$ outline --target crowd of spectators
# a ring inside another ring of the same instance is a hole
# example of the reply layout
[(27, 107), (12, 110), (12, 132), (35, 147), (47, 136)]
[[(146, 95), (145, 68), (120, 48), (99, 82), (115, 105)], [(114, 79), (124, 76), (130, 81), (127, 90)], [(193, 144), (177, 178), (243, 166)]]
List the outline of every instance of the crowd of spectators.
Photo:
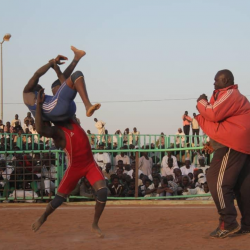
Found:
[[(183, 129), (188, 133), (183, 133), (181, 128), (179, 128), (175, 138), (175, 143), (172, 143), (172, 147), (178, 148), (176, 151), (169, 151), (166, 147), (166, 137), (163, 132), (154, 142), (143, 144), (140, 138), (140, 132), (134, 127), (131, 133), (127, 127), (122, 134), (121, 130), (116, 131), (114, 135), (110, 135), (105, 128), (105, 122), (94, 119), (98, 134), (92, 134), (89, 129), (87, 132), (92, 148), (101, 151), (93, 154), (94, 158), (104, 175), (106, 179), (109, 190), (109, 196), (114, 197), (134, 197), (136, 188), (140, 197), (175, 196), (210, 193), (206, 181), (206, 174), (209, 168), (209, 157), (202, 151), (187, 150), (187, 151), (178, 150), (185, 146), (190, 148), (196, 139), (196, 145), (200, 143), (199, 137), (194, 137), (187, 139), (190, 131), (187, 127), (196, 122), (188, 116), (187, 110), (183, 117)], [(41, 137), (36, 132), (34, 120), (29, 111), (22, 123), (17, 113), (13, 120), (4, 125), (0, 119), (0, 133), (2, 133), (0, 144), (0, 151), (6, 151), (13, 150), (17, 153), (10, 154), (6, 153), (0, 156), (0, 193), (2, 197), (14, 196), (18, 197), (18, 191), (22, 191), (20, 196), (26, 196), (34, 197), (46, 195), (52, 196), (55, 191), (55, 182), (57, 174), (55, 164), (55, 155), (51, 153), (45, 153), (27, 154), (17, 151), (34, 149), (49, 150), (55, 149), (52, 139)], [(138, 187), (135, 186), (135, 153), (131, 152), (123, 152), (117, 153), (101, 152), (102, 150), (114, 149), (129, 150), (138, 148), (150, 150), (146, 152), (141, 153), (139, 158), (138, 183)], [(93, 198), (95, 194), (87, 179), (82, 178), (71, 195), (78, 195)], [(193, 135), (199, 135), (196, 124), (192, 125)], [(155, 148), (166, 149), (166, 151), (157, 152), (153, 151)]]

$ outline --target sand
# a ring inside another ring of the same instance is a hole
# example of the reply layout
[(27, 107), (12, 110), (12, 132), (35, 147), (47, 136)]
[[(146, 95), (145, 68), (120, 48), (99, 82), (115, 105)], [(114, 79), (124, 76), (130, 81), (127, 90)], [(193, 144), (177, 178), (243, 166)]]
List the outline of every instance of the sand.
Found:
[(64, 205), (52, 214), (38, 232), (34, 233), (31, 229), (31, 225), (39, 216), (44, 211), (45, 205), (34, 206), (24, 205), (20, 206), (0, 205), (1, 219), (0, 244), (0, 249), (23, 249), (27, 250), (44, 249), (64, 250), (68, 249), (101, 250), (109, 250), (113, 249), (120, 250), (127, 249), (154, 250), (158, 249), (175, 250), (187, 250), (191, 249), (212, 250), (250, 250), (250, 235), (220, 239), (212, 239), (207, 235), (218, 226), (218, 216), (215, 207), (211, 205), (149, 206), (142, 205), (136, 206), (107, 206), (100, 221), (100, 227), (105, 233), (105, 239), (98, 239), (90, 230), (94, 210), (94, 206), (72, 206)]

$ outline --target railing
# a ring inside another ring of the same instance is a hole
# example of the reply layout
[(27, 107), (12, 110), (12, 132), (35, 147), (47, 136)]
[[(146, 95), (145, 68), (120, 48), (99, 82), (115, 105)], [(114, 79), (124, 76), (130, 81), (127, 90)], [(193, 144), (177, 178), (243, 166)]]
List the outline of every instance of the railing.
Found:
[[(11, 174), (12, 178), (8, 180), (8, 173), (5, 174), (5, 180), (0, 180), (0, 184), (3, 183), (3, 187), (0, 191), (2, 194), (0, 200), (41, 200), (54, 198), (51, 192), (44, 193), (44, 189), (52, 190), (53, 188), (55, 194), (66, 168), (64, 157), (64, 152), (59, 150), (43, 150), (45, 144), (40, 144), (41, 150), (34, 150), (0, 151), (0, 153), (12, 170)], [(192, 157), (195, 152), (201, 150), (203, 146), (198, 146), (196, 140), (197, 136), (193, 137), (196, 143), (196, 147), (180, 147), (187, 145), (186, 138), (184, 144), (179, 147), (170, 148), (165, 145), (177, 146), (176, 142), (177, 136), (175, 135), (171, 136), (153, 135), (140, 135), (143, 139), (144, 146), (141, 142), (139, 148), (128, 149), (124, 143), (121, 144), (119, 148), (110, 148), (107, 141), (104, 142), (108, 149), (92, 149), (93, 153), (105, 152), (110, 154), (112, 160), (114, 160), (115, 155), (118, 153), (126, 153), (130, 156), (133, 156), (136, 163), (135, 180), (135, 187), (138, 187), (138, 179), (139, 157), (144, 152), (148, 152), (149, 156), (154, 156), (158, 155), (158, 162), (161, 162), (163, 156), (166, 151), (172, 151), (179, 154), (181, 159), (186, 156)], [(41, 163), (48, 161), (49, 166), (54, 161), (55, 168), (54, 171), (44, 175), (43, 170), (43, 164), (37, 164), (39, 157), (35, 154), (47, 154), (45, 158), (41, 159)], [(138, 189), (136, 188), (135, 197), (122, 197), (117, 199), (166, 199), (165, 197), (138, 197)], [(40, 187), (40, 193), (38, 196), (36, 186), (40, 182), (48, 182), (47, 186)], [(164, 138), (165, 146), (162, 142), (155, 148), (155, 139)], [(167, 199), (186, 198), (186, 196), (169, 196)], [(89, 199), (89, 198), (77, 196), (70, 196), (70, 198), (77, 199)], [(199, 140), (206, 140), (205, 136), (199, 136)], [(110, 197), (108, 199), (114, 200), (118, 197)], [(193, 197), (199, 197), (196, 195), (194, 196), (188, 196), (188, 198)], [(31, 141), (31, 146), (36, 144)], [(99, 135), (95, 135), (97, 141)], [(10, 134), (3, 134), (5, 135), (4, 139), (6, 140), (6, 135)], [(188, 140), (192, 140), (191, 135)], [(37, 174), (42, 176), (37, 178)], [(99, 140), (103, 139), (100, 135)], [(54, 144), (50, 140), (51, 145)], [(23, 159), (25, 155), (27, 159)], [(37, 156), (37, 160), (33, 158)], [(29, 162), (28, 167), (27, 166), (27, 161)], [(19, 194), (23, 192), (23, 196)], [(204, 197), (208, 195), (200, 195)], [(104, 139), (107, 139), (108, 134)], [(190, 143), (189, 146), (193, 146)]]
[(165, 135), (143, 134), (136, 135), (132, 134), (127, 135), (125, 134), (88, 134), (89, 141), (92, 147), (97, 148), (99, 143), (103, 143), (107, 147), (110, 149), (118, 149), (122, 147), (128, 147), (132, 148), (134, 147), (139, 149), (147, 146), (150, 150), (153, 143), (157, 148), (172, 148), (196, 146), (203, 145), (201, 144), (206, 143), (207, 137), (206, 135), (188, 135), (190, 136), (183, 135), (171, 135), (167, 136)]

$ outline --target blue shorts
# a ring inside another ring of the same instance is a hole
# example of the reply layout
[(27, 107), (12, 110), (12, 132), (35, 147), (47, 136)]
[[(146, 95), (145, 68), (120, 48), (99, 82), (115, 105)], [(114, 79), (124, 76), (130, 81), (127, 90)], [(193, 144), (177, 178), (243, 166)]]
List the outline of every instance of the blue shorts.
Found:
[[(61, 121), (66, 120), (74, 116), (76, 111), (76, 106), (74, 100), (76, 96), (77, 92), (77, 91), (72, 89), (64, 82), (60, 87), (57, 92), (55, 96), (53, 96), (45, 95), (45, 100), (42, 107), (42, 115), (44, 120), (55, 121)], [(36, 102), (35, 105), (31, 106), (30, 105), (26, 105), (29, 109), (35, 118), (36, 108)], [(35, 92), (36, 96), (37, 96), (38, 92)]]

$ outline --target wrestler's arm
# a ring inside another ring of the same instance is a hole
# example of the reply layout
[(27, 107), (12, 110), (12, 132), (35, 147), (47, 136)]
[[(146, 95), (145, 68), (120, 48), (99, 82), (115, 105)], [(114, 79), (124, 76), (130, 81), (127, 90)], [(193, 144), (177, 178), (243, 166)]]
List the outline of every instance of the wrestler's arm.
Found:
[(33, 92), (35, 87), (36, 87), (39, 81), (39, 78), (45, 74), (50, 68), (52, 65), (53, 67), (54, 62), (52, 59), (51, 61), (40, 68), (35, 72), (33, 76), (29, 81), (25, 87), (23, 91), (23, 93), (26, 93)]
[(45, 96), (44, 93), (44, 89), (41, 89), (38, 94), (37, 97), (37, 103), (35, 120), (35, 124), (37, 132), (42, 136), (49, 137), (47, 138), (52, 138), (57, 141), (57, 146), (61, 147), (58, 144), (59, 140), (60, 142), (61, 134), (61, 129), (58, 128), (54, 126), (53, 127), (45, 126), (44, 125), (42, 118), (42, 107), (44, 100)]
[(64, 83), (66, 79), (64, 75), (61, 71), (59, 67), (54, 60), (54, 64), (53, 69), (54, 69), (61, 84), (63, 84)]

